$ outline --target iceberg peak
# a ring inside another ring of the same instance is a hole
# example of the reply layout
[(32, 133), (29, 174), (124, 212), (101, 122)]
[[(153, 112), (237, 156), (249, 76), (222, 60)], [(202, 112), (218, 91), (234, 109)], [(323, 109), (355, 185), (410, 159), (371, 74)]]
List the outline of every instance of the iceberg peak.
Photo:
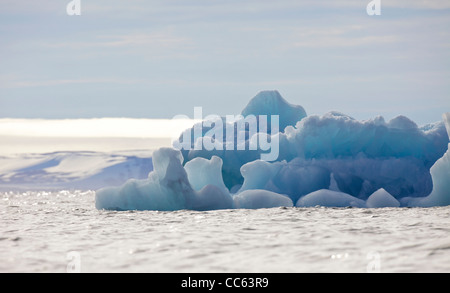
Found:
[(394, 118), (389, 121), (388, 125), (390, 128), (403, 129), (401, 130), (414, 129), (418, 129), (418, 127), (416, 123), (408, 118), (402, 115), (400, 115)]
[(252, 115), (258, 116), (259, 115), (279, 115), (279, 127), (280, 131), (284, 131), (286, 126), (293, 126), (302, 119), (307, 116), (306, 112), (303, 107), (299, 105), (295, 105), (291, 104), (285, 100), (277, 90), (266, 90), (260, 92), (254, 97), (250, 100), (246, 107), (242, 110), (241, 115), (245, 116)]

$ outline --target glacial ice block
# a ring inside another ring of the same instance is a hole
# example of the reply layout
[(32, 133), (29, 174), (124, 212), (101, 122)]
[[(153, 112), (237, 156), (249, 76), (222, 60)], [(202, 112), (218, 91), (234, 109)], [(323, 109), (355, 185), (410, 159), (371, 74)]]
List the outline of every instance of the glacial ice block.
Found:
[(369, 158), (399, 158), (410, 157), (420, 159), (426, 167), (430, 168), (436, 160), (442, 156), (447, 147), (448, 136), (445, 131), (444, 123), (440, 122), (430, 125), (428, 129), (422, 130), (412, 121), (405, 117), (399, 116), (386, 123), (381, 116), (365, 121), (359, 121), (349, 116), (335, 112), (331, 112), (322, 116), (314, 115), (306, 117), (297, 123), (295, 127), (286, 127), (287, 147), (280, 146), (280, 150), (285, 149), (291, 150), (279, 157), (281, 159), (291, 160), (295, 158), (316, 159), (325, 158), (330, 159), (348, 157), (354, 158), (361, 154)]
[(366, 202), (366, 206), (369, 208), (373, 208), (392, 207), (399, 207), (401, 203), (397, 200), (385, 190), (382, 188), (370, 195)]
[(364, 201), (360, 199), (354, 197), (345, 193), (324, 189), (320, 189), (322, 190), (315, 191), (303, 197), (298, 200), (295, 206), (298, 207), (312, 207), (316, 206), (335, 207), (359, 207), (361, 208), (366, 206)]
[(254, 190), (247, 190), (242, 192), (238, 194), (233, 197), (234, 204), (234, 208), (255, 209), (263, 208), (284, 207), (292, 207), (293, 203), (291, 199), (284, 195), (265, 190), (256, 189)]
[(112, 187), (100, 189), (96, 192), (95, 203), (97, 209), (120, 210), (177, 210), (186, 208), (195, 199), (195, 192), (190, 185), (185, 171), (182, 165), (182, 157), (179, 151), (169, 148), (161, 148), (153, 153), (153, 159), (154, 171), (150, 172), (148, 179), (139, 180), (131, 179), (123, 185), (119, 187)]
[(330, 172), (326, 168), (303, 161), (279, 162), (272, 163), (259, 160), (255, 160), (246, 164), (241, 167), (241, 171), (244, 181), (240, 191), (256, 189), (264, 189), (289, 196), (293, 202), (297, 202), (298, 198), (311, 192), (320, 189), (327, 188), (330, 184)]
[[(438, 160), (434, 164), (431, 168), (430, 171), (432, 177), (433, 187), (432, 191), (427, 197), (421, 198), (408, 198), (404, 199), (405, 204), (409, 206), (420, 206), (424, 207), (437, 206), (441, 206), (450, 205), (450, 144), (448, 144), (447, 150), (445, 154)], [(442, 114), (449, 138), (450, 136), (450, 112)]]
[(428, 196), (419, 198), (404, 198), (405, 205), (412, 206), (430, 207), (433, 206), (443, 206), (450, 205), (450, 143), (449, 148), (442, 158), (439, 159), (432, 167), (430, 171), (432, 177), (433, 187), (432, 192)]
[(188, 180), (192, 187), (196, 190), (200, 190), (207, 185), (210, 184), (215, 186), (223, 192), (227, 193), (228, 191), (222, 179), (222, 159), (216, 156), (212, 156), (210, 160), (203, 158), (199, 157), (186, 163), (184, 167), (187, 173)]
[[(202, 210), (227, 209), (233, 207), (233, 201), (227, 189), (221, 183), (220, 167), (222, 164), (221, 159), (216, 157), (210, 160), (203, 159), (193, 161), (188, 169), (192, 172), (191, 168), (197, 167), (196, 173), (190, 173), (195, 187), (194, 189), (188, 178), (188, 174), (182, 164), (182, 156), (179, 150), (168, 148), (161, 148), (153, 153), (154, 171), (150, 172), (148, 179), (140, 180), (130, 179), (122, 187), (105, 188), (96, 192), (95, 204), (97, 209), (118, 210), (155, 210), (170, 211), (183, 209)], [(208, 177), (202, 177), (209, 172)]]
[[(258, 184), (258, 188), (268, 188), (272, 191), (287, 194), (295, 201), (301, 196), (312, 191), (329, 187), (324, 185), (325, 181), (319, 178), (329, 177), (332, 172), (339, 190), (365, 199), (378, 189), (383, 188), (396, 198), (425, 196), (431, 192), (432, 183), (429, 169), (447, 150), (448, 137), (443, 121), (420, 127), (407, 117), (398, 116), (386, 122), (380, 115), (372, 119), (360, 121), (337, 111), (333, 111), (322, 115), (313, 115), (304, 117), (294, 125), (288, 125), (283, 132), (279, 132), (279, 155), (274, 164), (284, 161), (288, 162), (290, 171), (284, 168), (277, 179), (288, 178), (293, 173), (304, 172), (307, 167), (316, 174), (313, 179), (316, 185), (308, 184), (309, 179), (297, 184), (297, 195), (292, 191), (273, 188), (266, 184)], [(230, 189), (237, 185), (247, 185), (241, 172), (241, 167), (260, 158), (261, 150), (228, 150), (224, 146), (223, 150), (183, 150), (185, 163), (197, 157), (210, 158), (215, 155), (223, 159), (222, 177), (226, 187)], [(302, 171), (292, 164), (295, 161), (304, 167)], [(265, 99), (252, 99), (256, 106)], [(265, 114), (279, 113), (279, 108)], [(289, 185), (293, 187), (293, 182), (289, 180)], [(280, 113), (280, 117), (289, 113)], [(254, 178), (259, 176), (246, 176)]]
[[(450, 205), (450, 153), (448, 149), (449, 135), (443, 121), (419, 127), (407, 117), (398, 116), (387, 122), (380, 116), (367, 120), (359, 121), (345, 114), (335, 111), (320, 115), (305, 116), (303, 108), (288, 104), (277, 92), (262, 92), (252, 100), (242, 113), (257, 115), (280, 115), (287, 127), (276, 134), (279, 138), (279, 155), (277, 160), (269, 162), (260, 159), (261, 150), (229, 149), (225, 146), (221, 149), (184, 149), (180, 151), (170, 148), (163, 148), (154, 152), (153, 161), (154, 169), (145, 180), (130, 180), (121, 187), (101, 189), (96, 194), (96, 207), (100, 209), (137, 209), (168, 210), (187, 209), (200, 210), (238, 208), (259, 208), (281, 206), (294, 206), (365, 207), (421, 206)], [(203, 139), (209, 139), (207, 130), (201, 130), (191, 142), (193, 146)], [(450, 114), (445, 114), (443, 120), (450, 126)], [(235, 124), (225, 124), (223, 128), (237, 128)], [(252, 144), (250, 136), (244, 144)]]

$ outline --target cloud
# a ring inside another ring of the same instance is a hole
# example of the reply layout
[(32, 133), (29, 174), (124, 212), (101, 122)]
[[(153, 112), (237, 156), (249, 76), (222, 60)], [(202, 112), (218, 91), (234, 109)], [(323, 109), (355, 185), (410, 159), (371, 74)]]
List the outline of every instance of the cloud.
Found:
[[(175, 19), (171, 17), (177, 17), (181, 20), (186, 19), (195, 20), (209, 18), (216, 19), (221, 16), (258, 14), (272, 12), (272, 16), (277, 15), (276, 12), (283, 11), (316, 10), (316, 12), (321, 12), (342, 9), (360, 9), (362, 13), (366, 13), (366, 6), (372, 0), (343, 0), (339, 1), (331, 0), (305, 0), (301, 1), (291, 0), (281, 0), (277, 1), (267, 0), (248, 0), (244, 1), (238, 0), (215, 1), (207, 0), (184, 0), (162, 1), (150, 1), (140, 0), (124, 5), (122, 0), (101, 0), (86, 4), (86, 11), (93, 14), (107, 14), (121, 17), (125, 16), (130, 17), (138, 15), (148, 15), (152, 17), (156, 17), (161, 20), (158, 16), (169, 17), (171, 21)], [(381, 0), (382, 7), (387, 8), (399, 8), (441, 10), (450, 8), (450, 2), (446, 0)]]
[(115, 48), (122, 47), (155, 48), (165, 49), (172, 48), (177, 48), (181, 46), (189, 46), (191, 43), (190, 39), (174, 35), (173, 32), (167, 31), (148, 32), (142, 31), (118, 33), (109, 33), (97, 35), (92, 40), (75, 41), (71, 40), (65, 41), (58, 41), (47, 43), (41, 43), (41, 45), (51, 48), (78, 48), (82, 49), (87, 48)]
[(399, 8), (420, 9), (428, 9), (437, 10), (450, 9), (450, 1), (444, 0), (425, 0), (427, 1), (421, 0), (381, 0), (381, 2), (382, 6)]
[(82, 119), (55, 119), (51, 120), (41, 119), (16, 119), (4, 118), (0, 120), (0, 136), (16, 136), (39, 137), (120, 137), (138, 137), (142, 138), (147, 137), (161, 137), (176, 138), (184, 130), (191, 127), (199, 121), (192, 119), (143, 119), (121, 118), (104, 118)]
[(395, 36), (388, 36), (373, 36), (355, 37), (333, 36), (318, 37), (311, 39), (303, 39), (297, 42), (293, 42), (293, 46), (297, 48), (329, 48), (352, 47), (365, 46), (374, 44), (393, 43), (399, 39)]
[(8, 75), (0, 75), (0, 88), (6, 89), (7, 88), (17, 88), (40, 87), (50, 87), (67, 85), (86, 84), (110, 83), (119, 84), (131, 84), (144, 83), (145, 81), (140, 79), (136, 79), (110, 78), (92, 78), (70, 79), (52, 79), (42, 80), (36, 79), (32, 80), (28, 79), (29, 80), (20, 79), (14, 76)]
[[(290, 0), (248, 0), (244, 1), (238, 0), (173, 0), (169, 1), (157, 0), (135, 0), (131, 1), (115, 0), (81, 0), (82, 16), (103, 16), (108, 15), (111, 19), (118, 18), (129, 18), (145, 16), (160, 19), (169, 18), (172, 22), (175, 18), (184, 19), (203, 19), (211, 17), (215, 18), (222, 15), (229, 16), (233, 14), (248, 14), (308, 9), (322, 10), (349, 9), (361, 9), (365, 14), (365, 7), (371, 0), (306, 0), (302, 1)], [(40, 14), (66, 15), (66, 7), (70, 0), (20, 0), (1, 0), (0, 5), (0, 14), (19, 15)], [(450, 9), (450, 2), (446, 0), (381, 0), (382, 7), (389, 8), (425, 9), (437, 10)]]

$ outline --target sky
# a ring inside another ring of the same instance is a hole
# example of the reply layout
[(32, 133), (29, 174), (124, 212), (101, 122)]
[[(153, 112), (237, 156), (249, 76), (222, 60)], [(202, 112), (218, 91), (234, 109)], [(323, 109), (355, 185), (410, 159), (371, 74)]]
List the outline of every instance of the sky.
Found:
[(251, 98), (262, 90), (278, 90), (287, 101), (304, 107), (308, 115), (325, 113), (334, 110), (345, 113), (357, 119), (364, 120), (380, 115), (390, 119), (398, 115), (405, 115), (420, 125), (441, 120), (443, 112), (450, 112), (450, 0), (380, 0), (382, 14), (369, 16), (365, 10), (370, 0), (309, 0), (305, 1), (271, 0), (80, 0), (81, 15), (69, 16), (65, 10), (70, 0), (0, 0), (0, 118), (34, 118), (51, 119), (117, 117), (168, 119), (176, 115), (193, 116), (193, 107), (202, 106), (204, 114), (239, 114)]

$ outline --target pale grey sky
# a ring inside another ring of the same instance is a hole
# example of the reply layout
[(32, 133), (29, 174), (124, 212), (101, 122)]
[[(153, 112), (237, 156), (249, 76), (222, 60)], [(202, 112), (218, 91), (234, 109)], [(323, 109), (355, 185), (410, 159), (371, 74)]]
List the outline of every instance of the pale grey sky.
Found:
[(400, 114), (410, 117), (419, 124), (441, 120), (442, 113), (450, 111), (450, 2), (445, 0), (423, 1), (381, 0), (381, 16), (368, 16), (365, 9), (370, 0), (323, 1), (211, 0), (162, 0), (158, 1), (130, 0), (81, 0), (81, 16), (68, 16), (65, 9), (70, 0), (0, 0), (0, 117), (37, 118), (140, 117), (145, 118), (170, 118), (178, 114), (193, 115), (194, 106), (202, 106), (205, 114), (237, 114), (258, 91), (276, 89), (291, 103), (302, 105), (308, 114), (321, 114), (335, 109), (358, 119), (368, 119), (380, 114), (389, 119)]

